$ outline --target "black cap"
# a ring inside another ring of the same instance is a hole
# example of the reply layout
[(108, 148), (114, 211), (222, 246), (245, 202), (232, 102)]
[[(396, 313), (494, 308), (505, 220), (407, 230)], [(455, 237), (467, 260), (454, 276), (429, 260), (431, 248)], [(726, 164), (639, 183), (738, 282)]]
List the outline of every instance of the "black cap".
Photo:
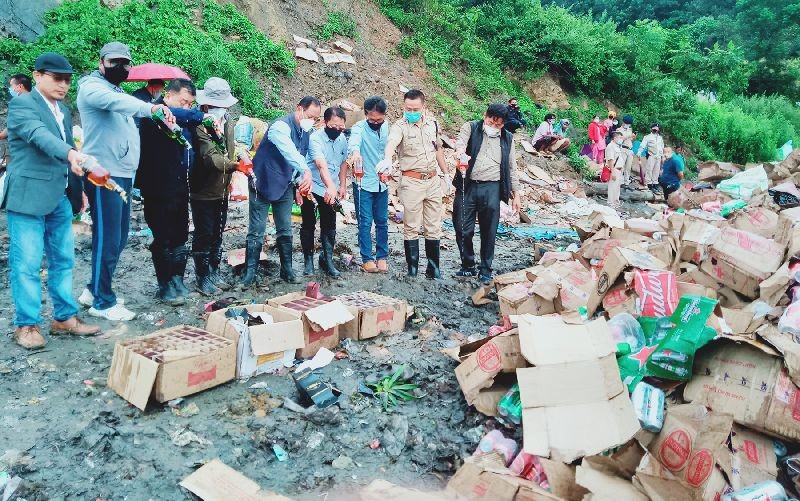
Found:
[(651, 126), (651, 130), (654, 129), (659, 129), (660, 131), (660, 124), (658, 122), (654, 122)]
[(63, 74), (73, 74), (74, 71), (68, 60), (63, 56), (57, 53), (51, 52), (46, 52), (36, 58), (34, 66), (35, 71), (41, 72), (46, 71)]

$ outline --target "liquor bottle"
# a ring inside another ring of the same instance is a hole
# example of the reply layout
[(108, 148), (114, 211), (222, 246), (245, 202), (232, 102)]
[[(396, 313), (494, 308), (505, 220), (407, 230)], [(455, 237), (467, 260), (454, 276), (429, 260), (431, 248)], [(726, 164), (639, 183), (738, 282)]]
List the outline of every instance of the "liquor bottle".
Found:
[(364, 176), (363, 163), (360, 161), (356, 162), (355, 163), (353, 173), (354, 176), (359, 187)]
[(109, 172), (99, 164), (97, 160), (92, 156), (87, 156), (79, 165), (82, 169), (91, 183), (97, 186), (106, 188), (119, 194), (123, 201), (127, 203), (127, 194), (111, 177)]
[(225, 154), (225, 145), (223, 140), (217, 132), (213, 118), (209, 116), (203, 118), (202, 123), (208, 133), (212, 139), (217, 149), (221, 153)]
[(154, 112), (152, 113), (151, 117), (157, 125), (166, 135), (174, 140), (187, 149), (191, 149), (191, 145), (182, 134), (182, 128), (175, 123), (171, 124), (167, 123), (165, 114), (163, 108), (159, 108)]

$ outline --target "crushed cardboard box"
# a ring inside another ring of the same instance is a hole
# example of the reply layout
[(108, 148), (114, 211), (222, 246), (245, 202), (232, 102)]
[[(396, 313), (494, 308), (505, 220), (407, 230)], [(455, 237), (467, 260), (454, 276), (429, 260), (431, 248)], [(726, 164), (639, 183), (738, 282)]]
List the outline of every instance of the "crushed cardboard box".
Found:
[(298, 356), (306, 358), (313, 357), (321, 347), (332, 349), (339, 344), (339, 326), (355, 319), (353, 315), (341, 301), (328, 297), (320, 299), (308, 297), (298, 291), (267, 300), (267, 304), (302, 320), (305, 346), (298, 351)]
[(585, 324), (569, 325), (557, 316), (535, 316), (525, 315), (518, 318), (521, 355), (535, 367), (516, 369), (523, 410), (524, 451), (540, 456), (548, 457), (568, 463), (583, 456), (596, 454), (625, 443), (640, 429), (631, 401), (620, 377), (615, 355), (616, 348), (605, 321), (601, 319)]
[(291, 501), (291, 498), (263, 490), (258, 484), (222, 462), (218, 459), (213, 459), (182, 480), (180, 485), (205, 501), (227, 501), (235, 499), (237, 501)]
[(211, 388), (232, 380), (236, 372), (236, 344), (231, 340), (195, 327), (180, 325), (143, 336), (118, 342), (115, 346), (107, 383), (110, 388), (138, 408), (144, 410), (151, 396), (159, 402), (164, 402)]

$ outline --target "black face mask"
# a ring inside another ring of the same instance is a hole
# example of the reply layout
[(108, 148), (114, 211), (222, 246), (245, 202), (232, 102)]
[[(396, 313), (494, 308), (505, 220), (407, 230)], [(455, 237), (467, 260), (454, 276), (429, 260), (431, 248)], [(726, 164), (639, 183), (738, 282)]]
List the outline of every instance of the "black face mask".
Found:
[(325, 132), (327, 135), (331, 140), (335, 140), (341, 135), (342, 131), (342, 130), (334, 128), (329, 127), (325, 127)]
[(384, 122), (376, 123), (371, 122), (367, 122), (368, 126), (373, 130), (376, 131), (380, 130)]
[(115, 65), (113, 66), (104, 66), (104, 76), (106, 80), (113, 84), (118, 86), (128, 78), (129, 72), (123, 65)]

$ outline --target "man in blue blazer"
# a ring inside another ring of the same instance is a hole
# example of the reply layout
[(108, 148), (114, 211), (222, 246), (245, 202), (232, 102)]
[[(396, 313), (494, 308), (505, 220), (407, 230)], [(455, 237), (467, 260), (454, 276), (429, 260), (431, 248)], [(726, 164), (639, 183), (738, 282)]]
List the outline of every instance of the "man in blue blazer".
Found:
[(36, 58), (33, 75), (36, 83), (33, 91), (9, 102), (8, 119), (8, 139), (11, 156), (6, 187), (2, 204), (7, 210), (7, 223), (10, 240), (9, 258), (11, 287), (15, 305), (15, 340), (20, 346), (30, 349), (43, 347), (46, 342), (39, 329), (41, 318), (41, 294), (40, 269), (43, 253), (47, 254), (48, 272), (48, 288), (53, 305), (54, 317), (50, 330), (51, 334), (96, 335), (100, 328), (83, 323), (77, 318), (78, 306), (72, 294), (72, 272), (74, 264), (74, 243), (71, 225), (72, 215), (80, 210), (82, 193), (81, 164), (87, 157), (75, 150), (71, 130), (72, 125), (70, 110), (62, 102), (70, 86), (73, 70), (67, 59), (57, 53), (45, 53)]

